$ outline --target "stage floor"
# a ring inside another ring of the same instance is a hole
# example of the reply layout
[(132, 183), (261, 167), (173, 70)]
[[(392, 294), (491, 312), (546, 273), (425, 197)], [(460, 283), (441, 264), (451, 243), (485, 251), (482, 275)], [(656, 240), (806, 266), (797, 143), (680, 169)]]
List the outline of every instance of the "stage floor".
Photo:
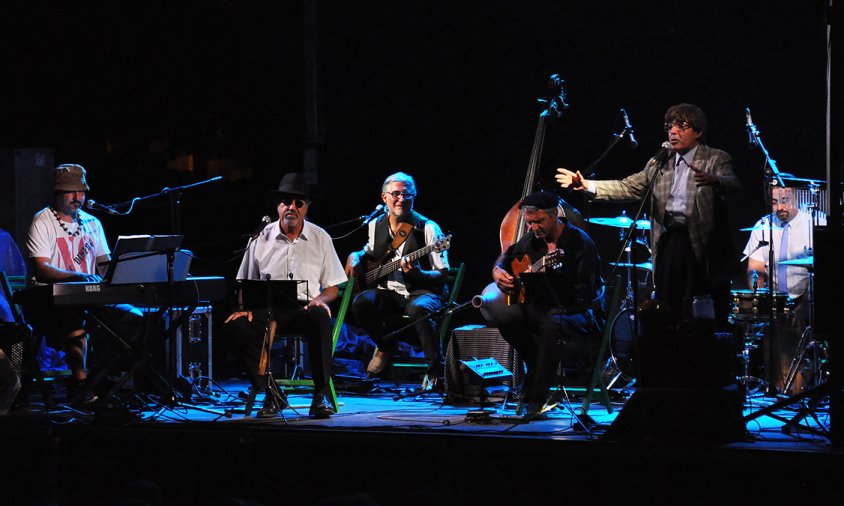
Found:
[[(33, 495), (16, 495), (24, 504), (112, 504), (140, 481), (159, 490), (164, 504), (236, 504), (222, 499), (248, 499), (254, 504), (332, 504), (328, 498), (360, 496), (373, 502), (345, 502), (341, 504), (412, 504), (418, 495), (422, 504), (543, 504), (594, 499), (603, 504), (625, 504), (636, 498), (659, 504), (766, 504), (811, 499), (811, 504), (837, 504), (843, 496), (840, 475), (844, 468), (844, 452), (823, 436), (804, 430), (783, 431), (784, 422), (795, 417), (798, 406), (780, 408), (770, 415), (754, 415), (739, 438), (732, 431), (724, 442), (711, 437), (712, 424), (724, 424), (725, 417), (708, 417), (712, 402), (682, 393), (685, 399), (660, 396), (657, 411), (645, 409), (645, 423), (660, 429), (631, 434), (629, 427), (610, 438), (616, 417), (632, 412), (630, 400), (617, 394), (612, 413), (594, 402), (584, 418), (580, 411), (582, 397), (570, 395), (571, 411), (564, 402), (547, 413), (548, 419), (523, 423), (510, 407), (489, 406), (490, 416), (477, 419), (478, 404), (447, 405), (437, 393), (406, 397), (418, 384), (338, 382), (340, 413), (320, 421), (307, 416), (311, 395), (305, 392), (288, 391), (289, 408), (276, 418), (262, 419), (243, 415), (245, 382), (232, 379), (193, 389), (190, 405), (162, 406), (152, 394), (127, 397), (124, 409), (88, 411), (67, 409), (59, 404), (46, 411), (35, 390), (29, 408), (0, 419), (11, 450), (36, 471), (62, 475)], [(93, 493), (83, 485), (89, 472), (112, 477), (113, 493)], [(817, 430), (830, 422), (825, 404), (806, 418), (804, 425)], [(776, 400), (759, 396), (745, 399), (744, 416), (753, 415)], [(265, 465), (270, 467), (272, 485), (260, 479)], [(35, 455), (40, 452), (51, 457), (48, 462)]]

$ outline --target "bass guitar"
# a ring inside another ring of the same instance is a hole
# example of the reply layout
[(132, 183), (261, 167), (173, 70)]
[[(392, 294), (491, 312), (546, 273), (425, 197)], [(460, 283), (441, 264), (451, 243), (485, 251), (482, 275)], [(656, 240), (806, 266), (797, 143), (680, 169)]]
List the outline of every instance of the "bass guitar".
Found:
[(402, 256), (402, 258), (384, 263), (374, 262), (367, 262), (366, 270), (356, 277), (355, 283), (356, 289), (364, 290), (373, 287), (382, 278), (400, 269), (402, 260), (412, 263), (429, 254), (435, 252), (441, 252), (449, 249), (452, 235), (450, 234), (439, 239), (435, 242)]

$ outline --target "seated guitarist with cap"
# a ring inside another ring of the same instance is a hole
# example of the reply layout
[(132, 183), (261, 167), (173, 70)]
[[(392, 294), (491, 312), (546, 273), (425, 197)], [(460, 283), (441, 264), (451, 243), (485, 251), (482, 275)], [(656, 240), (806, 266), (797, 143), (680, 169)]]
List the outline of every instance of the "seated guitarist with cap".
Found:
[(594, 311), (602, 309), (603, 285), (599, 270), (600, 258), (594, 243), (586, 233), (573, 225), (558, 211), (559, 197), (551, 192), (541, 191), (526, 196), (519, 206), (529, 233), (506, 250), (497, 260), (492, 275), (497, 286), (520, 309), (511, 320), (498, 326), (502, 337), (515, 348), (528, 369), (522, 388), (519, 412), (526, 405), (528, 419), (540, 418), (560, 361), (564, 369), (575, 369), (584, 374), (592, 361), (592, 349), (601, 331), (600, 317)]
[[(382, 186), (381, 197), (386, 206), (386, 214), (369, 223), (368, 242), (362, 250), (350, 253), (345, 270), (349, 276), (370, 273), (380, 265), (398, 261), (396, 269), (375, 279), (375, 286), (369, 286), (353, 300), (352, 310), (358, 325), (367, 331), (378, 347), (367, 367), (367, 374), (372, 377), (383, 371), (389, 363), (391, 356), (397, 351), (398, 341), (417, 338), (423, 350), (428, 369), (424, 388), (435, 385), (443, 373), (441, 345), (435, 318), (425, 318), (443, 308), (447, 289), (448, 260), (444, 248), (434, 248), (443, 235), (438, 224), (414, 211), (413, 207), (417, 194), (414, 179), (406, 173), (398, 172), (387, 177)], [(419, 321), (412, 329), (390, 337), (390, 332), (396, 328), (395, 320), (403, 315), (410, 317), (408, 322)], [(415, 260), (413, 254), (423, 248), (431, 252)]]

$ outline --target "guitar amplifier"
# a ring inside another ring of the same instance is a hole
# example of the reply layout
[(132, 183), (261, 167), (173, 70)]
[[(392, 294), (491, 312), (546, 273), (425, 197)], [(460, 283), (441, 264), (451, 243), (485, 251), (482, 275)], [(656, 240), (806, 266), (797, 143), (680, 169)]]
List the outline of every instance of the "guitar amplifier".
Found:
[[(466, 403), (479, 402), (481, 398), (481, 387), (504, 385), (512, 389), (519, 385), (522, 378), (522, 366), (517, 353), (501, 336), (497, 328), (474, 325), (467, 325), (455, 329), (447, 347), (445, 359), (445, 386), (448, 402), (453, 403)], [(463, 365), (460, 361), (493, 358), (505, 369), (513, 375), (482, 381), (476, 374)], [(496, 396), (486, 394), (487, 398)]]

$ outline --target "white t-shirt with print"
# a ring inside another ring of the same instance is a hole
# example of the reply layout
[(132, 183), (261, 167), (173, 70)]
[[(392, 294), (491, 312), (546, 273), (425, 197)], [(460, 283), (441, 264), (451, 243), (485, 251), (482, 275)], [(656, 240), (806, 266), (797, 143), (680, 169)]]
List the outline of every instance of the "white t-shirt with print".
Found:
[[(81, 210), (78, 213), (79, 218), (76, 222), (70, 223), (65, 222), (66, 230), (61, 227), (51, 208), (47, 207), (36, 213), (30, 227), (26, 246), (29, 258), (49, 258), (51, 265), (60, 269), (77, 272), (88, 273), (97, 273), (96, 258), (111, 253), (107, 243), (101, 222), (95, 217)], [(79, 235), (71, 235), (80, 229)]]

